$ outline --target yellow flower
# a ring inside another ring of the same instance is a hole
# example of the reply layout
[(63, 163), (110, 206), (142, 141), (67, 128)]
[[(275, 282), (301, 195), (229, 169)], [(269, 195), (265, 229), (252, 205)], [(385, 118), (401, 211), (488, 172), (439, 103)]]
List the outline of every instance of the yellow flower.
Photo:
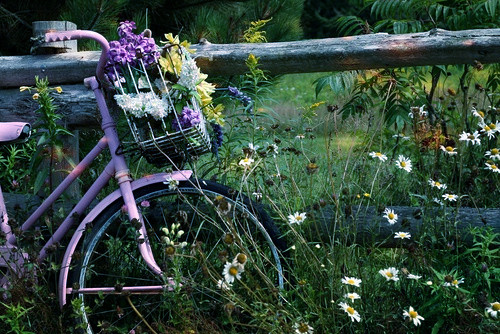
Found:
[(20, 92), (22, 92), (26, 90), (30, 90), (30, 87), (26, 86), (21, 86), (20, 88)]
[(224, 125), (224, 120), (222, 114), (223, 109), (224, 111), (224, 105), (220, 104), (218, 104), (215, 108), (214, 106), (210, 105), (206, 107), (204, 113), (206, 116), (208, 121), (213, 121), (222, 126)]
[(56, 92), (60, 94), (61, 92), (62, 94), (63, 90), (60, 86), (56, 87), (55, 88)]
[(39, 97), (40, 96), (39, 93), (36, 93), (31, 97), (35, 100), (37, 100)]
[(179, 75), (181, 71), (182, 65), (182, 60), (181, 55), (176, 52), (169, 52), (164, 58), (163, 56), (159, 58), (159, 63), (161, 67), (164, 72), (168, 72), (177, 75)]
[(191, 44), (185, 40), (181, 42), (180, 41), (179, 36), (177, 35), (174, 37), (172, 33), (169, 33), (164, 35), (164, 36), (167, 40), (167, 42), (162, 42), (164, 41), (160, 42), (166, 44), (171, 44), (175, 46), (176, 46), (176, 50), (178, 49), (178, 45), (179, 45), (185, 48), (188, 52), (192, 53), (196, 52), (192, 49), (190, 49)]
[(202, 104), (202, 107), (209, 105), (212, 101), (212, 99), (211, 95), (215, 90), (215, 85), (214, 85), (203, 80), (208, 76), (202, 73), (201, 73), (199, 78), (203, 79), (196, 87), (197, 92), (200, 96)]

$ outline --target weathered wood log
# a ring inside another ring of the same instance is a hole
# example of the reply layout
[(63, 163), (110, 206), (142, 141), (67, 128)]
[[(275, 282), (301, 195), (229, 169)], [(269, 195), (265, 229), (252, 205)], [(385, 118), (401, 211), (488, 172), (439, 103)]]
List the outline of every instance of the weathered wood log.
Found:
[(396, 232), (410, 232), (413, 238), (425, 233), (432, 235), (449, 235), (450, 246), (456, 246), (457, 242), (468, 245), (472, 244), (473, 238), (470, 231), (472, 227), (481, 228), (491, 227), (495, 233), (500, 233), (500, 209), (496, 208), (488, 209), (460, 208), (456, 209), (452, 208), (442, 209), (444, 208), (391, 207), (398, 215), (398, 222), (391, 226), (381, 212), (377, 212), (375, 207), (352, 207), (336, 210), (335, 206), (326, 206), (317, 210), (308, 210), (308, 218), (312, 221), (311, 230), (313, 236), (328, 242), (333, 236), (340, 237), (339, 231), (352, 231), (353, 239), (349, 241), (361, 244), (373, 243), (383, 247), (393, 247), (401, 245), (401, 240), (394, 238)]
[[(55, 102), (59, 107), (58, 112), (62, 114), (64, 125), (71, 129), (79, 128), (96, 127), (98, 124), (98, 114), (94, 94), (82, 85), (62, 85), (63, 92), (60, 94), (54, 94)], [(25, 121), (34, 124), (38, 117), (35, 111), (38, 107), (37, 103), (32, 98), (33, 92), (26, 91), (22, 92), (18, 89), (6, 89), (0, 90), (0, 121)]]
[[(237, 44), (217, 44), (203, 43), (192, 46), (197, 50), (196, 61), (205, 74), (226, 76), (240, 74), (246, 71), (245, 61), (250, 53), (260, 58), (261, 68), (275, 74), (321, 72), (346, 70), (448, 64), (472, 64), (476, 61), (483, 63), (491, 63), (500, 62), (500, 29), (485, 29), (458, 31), (448, 31), (437, 29), (428, 32), (398, 35), (374, 34), (348, 37), (273, 43)], [(14, 87), (33, 84), (33, 76), (38, 75), (48, 76), (51, 84), (74, 83), (82, 82), (83, 78), (94, 74), (100, 52), (79, 52), (75, 53), (49, 56), (34, 56), (0, 57), (0, 87)]]

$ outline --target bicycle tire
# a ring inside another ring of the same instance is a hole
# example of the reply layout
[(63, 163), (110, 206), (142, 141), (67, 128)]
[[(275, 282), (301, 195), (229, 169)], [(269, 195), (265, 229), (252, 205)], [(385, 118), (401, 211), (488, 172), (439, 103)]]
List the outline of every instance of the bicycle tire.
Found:
[[(151, 273), (139, 254), (135, 237), (135, 230), (122, 211), (123, 199), (118, 200), (106, 209), (94, 220), (92, 230), (85, 236), (81, 261), (73, 275), (77, 288), (114, 287), (114, 293), (97, 295), (93, 294), (74, 294), (81, 302), (78, 310), (80, 326), (87, 333), (107, 332), (208, 333), (249, 332), (269, 332), (269, 322), (277, 319), (257, 320), (255, 305), (268, 304), (273, 310), (280, 301), (279, 292), (283, 287), (283, 269), (281, 257), (286, 245), (273, 221), (261, 206), (228, 187), (213, 182), (194, 179), (182, 182), (174, 189), (163, 183), (152, 184), (133, 191), (145, 221), (150, 242), (157, 262), (166, 274), (164, 278)], [(236, 261), (238, 254), (245, 254), (247, 260), (240, 278), (235, 280), (229, 289), (222, 273), (225, 266)], [(147, 286), (164, 285), (164, 292), (153, 294), (132, 294), (127, 291), (123, 292), (123, 287), (137, 286), (137, 282), (145, 282)], [(177, 229), (171, 224), (181, 224)], [(182, 229), (184, 234), (177, 236)]]

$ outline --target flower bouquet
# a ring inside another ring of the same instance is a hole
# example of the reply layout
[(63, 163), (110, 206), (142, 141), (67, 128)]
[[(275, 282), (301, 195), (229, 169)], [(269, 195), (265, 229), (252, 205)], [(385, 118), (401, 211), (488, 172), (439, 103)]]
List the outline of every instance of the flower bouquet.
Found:
[[(206, 75), (202, 74), (191, 56), (192, 52), (187, 42), (179, 42), (179, 38), (167, 33), (163, 48), (158, 47), (148, 30), (138, 35), (132, 32), (136, 27), (134, 22), (125, 21), (121, 23), (118, 29), (119, 40), (110, 42), (106, 72), (116, 91), (115, 100), (124, 113), (136, 145), (148, 162), (158, 165), (164, 165), (170, 163), (182, 163), (189, 157), (197, 156), (210, 151), (212, 144), (206, 126), (206, 118), (210, 121), (215, 132), (220, 132), (223, 121), (221, 113), (223, 105), (213, 106), (211, 95), (216, 87), (205, 81)], [(220, 135), (214, 144), (220, 146)]]

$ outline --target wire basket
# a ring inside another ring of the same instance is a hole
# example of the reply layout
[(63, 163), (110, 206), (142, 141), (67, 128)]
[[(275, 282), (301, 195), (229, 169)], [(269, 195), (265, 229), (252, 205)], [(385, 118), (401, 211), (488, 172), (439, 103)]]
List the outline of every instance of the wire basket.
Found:
[[(158, 57), (154, 57), (154, 62), (146, 62), (144, 55), (140, 53), (140, 57), (136, 57), (123, 66), (114, 66), (115, 88), (118, 93), (114, 96), (123, 111), (134, 140), (133, 146), (138, 149), (148, 162), (158, 166), (162, 166), (170, 164), (181, 164), (190, 158), (198, 156), (211, 151), (211, 139), (207, 130), (205, 118), (197, 100), (193, 97), (189, 98), (183, 97), (183, 92), (172, 88), (172, 82), (166, 79), (158, 62)], [(181, 112), (177, 111), (178, 107), (181, 99), (183, 108)], [(182, 55), (183, 59), (189, 56)]]

